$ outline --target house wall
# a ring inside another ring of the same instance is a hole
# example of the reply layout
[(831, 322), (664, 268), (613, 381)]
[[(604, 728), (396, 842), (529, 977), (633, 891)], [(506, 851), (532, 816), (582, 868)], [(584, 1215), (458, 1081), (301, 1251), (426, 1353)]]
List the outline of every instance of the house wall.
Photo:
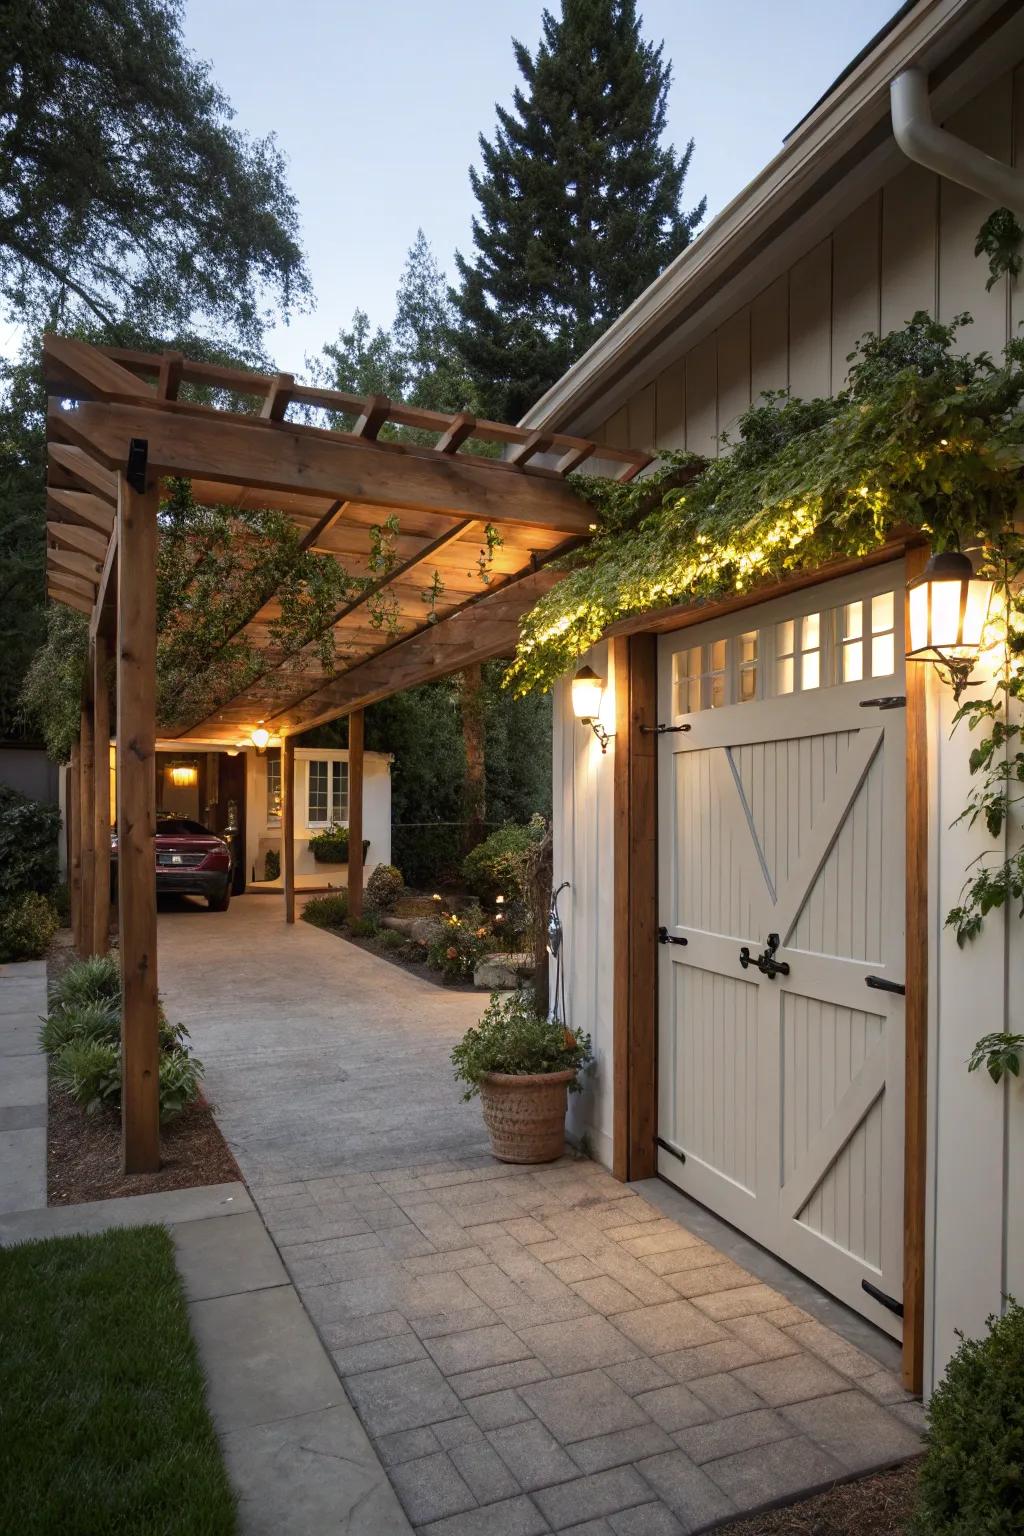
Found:
[[(831, 232), (780, 274), (767, 274), (764, 288), (602, 419), (599, 411), (589, 431), (614, 445), (688, 450), (715, 457), (722, 449), (717, 435), (734, 430), (739, 414), (766, 389), (787, 389), (799, 396), (825, 395), (841, 387), (847, 374), (847, 356), (864, 332), (897, 329), (921, 308), (947, 321), (967, 309), (975, 322), (963, 332), (964, 350), (999, 352), (1024, 318), (1024, 284), (1009, 285), (1005, 277), (986, 293), (987, 262), (973, 255), (977, 231), (994, 206), (967, 190), (910, 163), (835, 225)], [(944, 124), (952, 131), (1000, 159), (1024, 166), (1024, 65), (1019, 65)]]
[[(1024, 319), (1024, 284), (1001, 280), (986, 292), (987, 263), (973, 255), (978, 229), (993, 208), (966, 190), (908, 163), (779, 274), (766, 265), (762, 291), (689, 346), (615, 408), (566, 425), (623, 446), (689, 449), (710, 456), (726, 451), (717, 440), (764, 389), (788, 389), (799, 397), (834, 392), (845, 383), (848, 354), (864, 331), (889, 331), (923, 308), (945, 322), (967, 309), (975, 322), (962, 333), (963, 350), (999, 352)], [(977, 1334), (1007, 1294), (1024, 1295), (1024, 1081), (1013, 1079), (996, 1088), (982, 1072), (967, 1074), (966, 1061), (977, 1037), (992, 1030), (1024, 1030), (1024, 925), (1016, 912), (990, 914), (980, 937), (961, 951), (943, 920), (959, 896), (970, 861), (993, 845), (982, 829), (955, 825), (970, 783), (966, 726), (949, 739), (953, 706), (950, 691), (930, 676), (930, 982), (926, 1295), (926, 1390), (932, 1389), (956, 1344), (955, 1329)], [(572, 1128), (589, 1131), (597, 1157), (611, 1162), (612, 760), (573, 719), (566, 681), (556, 689), (554, 738), (555, 880), (567, 879), (565, 960), (569, 1019), (593, 1032), (598, 1068), (572, 1115)], [(1018, 66), (945, 124), (953, 132), (1002, 159), (1024, 166), (1024, 66)], [(592, 652), (594, 670), (609, 675), (605, 646)], [(1020, 827), (1007, 834), (1019, 847)]]
[[(605, 755), (591, 729), (581, 726), (572, 713), (569, 679), (562, 679), (555, 687), (553, 715), (553, 886), (567, 879), (571, 885), (558, 899), (564, 930), (562, 957), (567, 1022), (590, 1033), (596, 1061), (584, 1080), (584, 1092), (570, 1097), (569, 1132), (575, 1141), (587, 1135), (595, 1157), (607, 1166), (612, 1166), (612, 1097), (613, 891), (613, 744)], [(608, 730), (614, 730), (614, 681), (608, 644), (600, 644), (584, 659), (608, 682), (602, 706), (602, 720)], [(551, 966), (552, 998), (555, 1002), (556, 968)]]
[[(364, 779), (363, 836), (370, 841), (364, 870), (367, 877), (377, 864), (391, 862), (391, 815), (390, 756), (367, 751), (364, 755)], [(297, 748), (295, 754), (295, 875), (318, 875), (326, 884), (343, 885), (347, 883), (347, 865), (318, 864), (309, 849), (309, 840), (319, 829), (310, 829), (307, 824), (308, 788), (308, 766), (310, 759), (348, 762), (348, 752), (344, 749)], [(246, 819), (247, 879), (262, 878), (265, 852), (270, 848), (281, 849), (282, 836), (280, 823), (268, 821), (266, 759), (251, 751), (247, 756), (247, 815)]]

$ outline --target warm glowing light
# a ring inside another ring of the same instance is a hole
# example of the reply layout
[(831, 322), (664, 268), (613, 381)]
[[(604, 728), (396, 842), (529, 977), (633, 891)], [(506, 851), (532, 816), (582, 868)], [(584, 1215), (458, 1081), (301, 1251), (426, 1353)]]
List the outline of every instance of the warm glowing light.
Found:
[(969, 558), (958, 551), (932, 555), (923, 573), (908, 585), (910, 644), (906, 659), (940, 662), (975, 660), (981, 647), (994, 584), (990, 579), (975, 577)]
[(505, 902), (505, 898), (503, 894), (498, 894), (495, 899), (496, 904), (502, 904)]
[(236, 757), (239, 753), (240, 748), (236, 747), (231, 748), (226, 748), (226, 754), (230, 757)]
[(198, 768), (193, 764), (178, 763), (171, 766), (170, 776), (173, 786), (177, 788), (188, 788), (196, 786), (198, 782)]
[(589, 666), (584, 666), (575, 676), (571, 685), (573, 712), (579, 721), (588, 722), (599, 718), (605, 683)]
[(251, 733), (250, 739), (257, 751), (261, 753), (265, 751), (270, 740), (270, 733), (264, 726), (259, 725)]
[(441, 895), (438, 893), (433, 893), (432, 898), (431, 896), (432, 901), (440, 903), (442, 899)]

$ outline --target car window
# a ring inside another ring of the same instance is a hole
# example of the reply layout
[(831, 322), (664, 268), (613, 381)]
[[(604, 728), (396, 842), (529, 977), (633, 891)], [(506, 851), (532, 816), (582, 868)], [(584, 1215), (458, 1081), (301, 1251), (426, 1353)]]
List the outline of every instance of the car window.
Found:
[(157, 823), (156, 831), (158, 836), (199, 836), (208, 837), (212, 835), (207, 828), (190, 819), (181, 817), (159, 817)]

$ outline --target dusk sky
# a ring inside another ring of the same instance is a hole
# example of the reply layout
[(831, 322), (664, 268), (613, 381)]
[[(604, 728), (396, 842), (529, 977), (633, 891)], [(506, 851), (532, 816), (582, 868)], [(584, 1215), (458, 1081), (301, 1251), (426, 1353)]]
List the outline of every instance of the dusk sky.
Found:
[[(402, 0), (380, 7), (335, 0), (189, 0), (185, 42), (204, 59), (236, 108), (238, 125), (256, 135), (274, 132), (289, 161), (289, 179), (298, 199), (318, 308), (273, 331), (268, 343), (277, 365), (295, 372), (362, 307), (374, 323), (391, 323), (395, 287), (417, 227), (422, 226), (440, 263), (451, 273), (454, 249), (470, 250), (473, 203), (466, 170), (478, 158), (477, 134), (493, 132), (495, 101), (508, 104), (517, 75), (509, 39), (536, 47), (542, 6), (535, 0), (444, 0), (432, 6)], [(663, 41), (675, 75), (669, 103), (669, 137), (678, 147), (693, 136), (696, 146), (686, 192), (689, 207), (707, 193), (710, 218), (776, 153), (787, 133), (894, 9), (895, 0), (776, 0), (649, 0), (641, 5), (647, 37)]]

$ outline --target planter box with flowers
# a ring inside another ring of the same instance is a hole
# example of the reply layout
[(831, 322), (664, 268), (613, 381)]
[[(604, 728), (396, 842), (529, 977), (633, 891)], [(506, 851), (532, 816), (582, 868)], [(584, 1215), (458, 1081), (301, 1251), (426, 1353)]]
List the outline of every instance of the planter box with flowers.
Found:
[[(322, 832), (316, 834), (309, 839), (309, 848), (316, 862), (330, 864), (348, 864), (349, 832), (346, 826), (333, 825)], [(370, 844), (368, 839), (363, 839), (364, 862)]]
[(579, 1075), (592, 1058), (590, 1037), (559, 1022), (541, 1017), (534, 1009), (529, 993), (518, 992), (507, 995), (494, 994), (478, 1025), (470, 1029), (451, 1053), (456, 1078), (466, 1084), (465, 1100), (479, 1093), (494, 1156), (500, 1160), (515, 1163), (538, 1163), (556, 1160), (564, 1152), (567, 1093), (580, 1090)]

